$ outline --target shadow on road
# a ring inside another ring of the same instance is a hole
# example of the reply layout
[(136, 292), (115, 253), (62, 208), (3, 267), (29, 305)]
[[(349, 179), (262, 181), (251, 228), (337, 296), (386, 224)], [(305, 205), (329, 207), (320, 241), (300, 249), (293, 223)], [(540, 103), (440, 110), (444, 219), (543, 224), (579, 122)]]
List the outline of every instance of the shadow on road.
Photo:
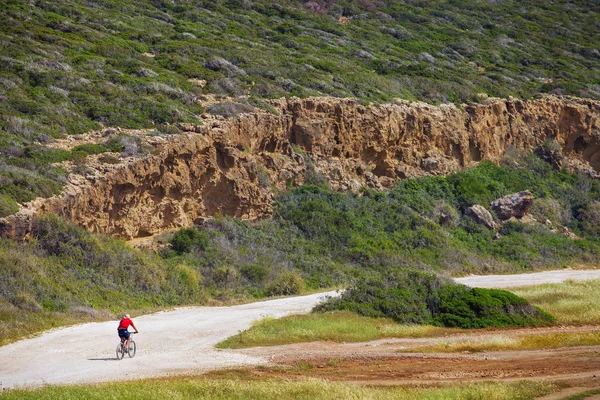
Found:
[(110, 358), (91, 358), (87, 360), (94, 361), (120, 361), (114, 357)]

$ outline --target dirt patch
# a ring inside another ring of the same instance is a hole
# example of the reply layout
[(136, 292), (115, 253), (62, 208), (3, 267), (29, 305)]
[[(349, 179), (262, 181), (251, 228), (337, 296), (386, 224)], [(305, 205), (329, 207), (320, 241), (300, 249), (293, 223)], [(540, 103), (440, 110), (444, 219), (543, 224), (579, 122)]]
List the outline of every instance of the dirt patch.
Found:
[(587, 389), (600, 387), (600, 346), (593, 346), (523, 351), (501, 351), (474, 353), (436, 353), (432, 354), (408, 352), (413, 348), (437, 342), (470, 339), (483, 339), (487, 336), (506, 334), (518, 336), (539, 335), (553, 332), (576, 333), (597, 331), (595, 327), (557, 327), (547, 328), (473, 332), (441, 338), (411, 339), (391, 339), (365, 343), (342, 344), (325, 342), (247, 349), (243, 351), (246, 355), (266, 357), (277, 367), (253, 369), (253, 375), (293, 379), (303, 377), (321, 378), (333, 381), (344, 381), (372, 385), (394, 385), (437, 384), (459, 382), (536, 379), (557, 380), (568, 382), (570, 386), (581, 381)]
[(288, 378), (295, 377), (305, 377), (322, 378), (334, 381), (348, 381), (365, 384), (388, 385), (476, 381), (536, 379), (566, 380), (586, 379), (600, 387), (600, 357), (598, 351), (587, 349), (575, 352), (567, 351), (556, 353), (533, 351), (505, 354), (499, 353), (480, 355), (451, 354), (442, 356), (414, 354), (385, 356), (381, 355), (369, 356), (364, 354), (351, 356), (342, 355), (330, 356), (276, 357), (272, 360), (283, 366), (265, 371), (268, 375)]

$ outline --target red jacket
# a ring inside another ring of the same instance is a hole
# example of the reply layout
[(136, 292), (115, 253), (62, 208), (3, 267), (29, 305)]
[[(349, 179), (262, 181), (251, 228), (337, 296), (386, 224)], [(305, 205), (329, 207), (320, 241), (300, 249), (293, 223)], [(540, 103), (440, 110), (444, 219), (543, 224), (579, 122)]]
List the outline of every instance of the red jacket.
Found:
[(120, 330), (126, 330), (130, 327), (129, 326), (133, 325), (133, 323), (131, 319), (127, 318), (123, 318), (122, 320), (121, 318), (119, 325), (117, 329)]

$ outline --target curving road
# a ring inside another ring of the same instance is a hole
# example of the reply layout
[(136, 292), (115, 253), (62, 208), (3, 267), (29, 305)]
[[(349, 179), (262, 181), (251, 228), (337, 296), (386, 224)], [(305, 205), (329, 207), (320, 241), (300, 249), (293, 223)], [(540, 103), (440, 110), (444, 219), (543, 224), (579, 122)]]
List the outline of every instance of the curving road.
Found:
[[(138, 345), (138, 352), (135, 358), (116, 361), (115, 350), (118, 340), (116, 333), (117, 322), (91, 323), (50, 331), (35, 338), (23, 340), (0, 348), (0, 382), (4, 388), (50, 384), (65, 384), (125, 380), (202, 371), (230, 367), (267, 364), (269, 359), (244, 354), (233, 350), (216, 350), (214, 345), (224, 339), (250, 327), (253, 321), (267, 317), (279, 317), (290, 314), (307, 312), (327, 295), (334, 295), (335, 291), (313, 295), (272, 300), (230, 307), (188, 307), (133, 318), (141, 334), (133, 336)], [(600, 271), (581, 271), (561, 270), (522, 275), (504, 276), (468, 277), (455, 280), (470, 286), (488, 287), (506, 287), (569, 280), (600, 279)]]

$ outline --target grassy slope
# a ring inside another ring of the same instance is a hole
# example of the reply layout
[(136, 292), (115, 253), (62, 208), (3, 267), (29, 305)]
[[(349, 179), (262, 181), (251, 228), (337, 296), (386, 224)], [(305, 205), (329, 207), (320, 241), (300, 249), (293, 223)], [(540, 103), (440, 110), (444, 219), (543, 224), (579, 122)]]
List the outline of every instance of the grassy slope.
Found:
[(570, 281), (560, 284), (548, 284), (530, 287), (517, 288), (510, 291), (520, 296), (525, 298), (553, 315), (559, 324), (600, 324), (600, 309), (598, 306), (600, 299), (599, 281), (589, 281), (583, 282)]
[[(439, 1), (434, 4), (423, 1), (378, 1), (304, 2), (289, 0), (275, 3), (267, 0), (150, 2), (136, 0), (91, 2), (80, 0), (37, 1), (5, 0), (0, 11), (0, 114), (0, 216), (14, 212), (17, 204), (37, 196), (49, 196), (59, 191), (65, 172), (48, 166), (51, 162), (85, 158), (85, 152), (77, 154), (48, 150), (42, 144), (60, 135), (81, 133), (101, 126), (146, 127), (167, 122), (194, 121), (201, 110), (195, 99), (209, 93), (234, 96), (251, 94), (252, 99), (296, 95), (300, 96), (319, 95), (352, 96), (366, 100), (384, 101), (394, 97), (432, 101), (475, 101), (477, 92), (500, 97), (511, 95), (525, 97), (547, 92), (571, 94), (599, 98), (600, 60), (598, 26), (598, 6), (585, 1)], [(188, 79), (206, 81), (204, 88)]]

